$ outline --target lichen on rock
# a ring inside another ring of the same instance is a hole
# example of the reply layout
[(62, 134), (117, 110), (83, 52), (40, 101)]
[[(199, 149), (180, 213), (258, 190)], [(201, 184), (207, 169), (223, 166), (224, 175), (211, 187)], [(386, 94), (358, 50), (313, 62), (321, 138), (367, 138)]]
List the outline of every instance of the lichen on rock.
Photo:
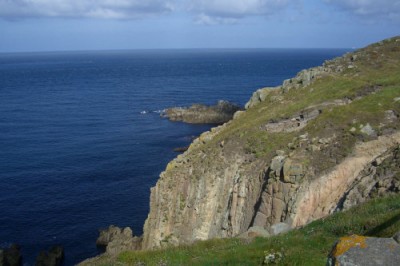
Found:
[(375, 238), (356, 235), (341, 237), (339, 241), (335, 244), (328, 258), (327, 265), (331, 266), (338, 265), (369, 266), (382, 265), (397, 265), (400, 260), (400, 245), (392, 238)]

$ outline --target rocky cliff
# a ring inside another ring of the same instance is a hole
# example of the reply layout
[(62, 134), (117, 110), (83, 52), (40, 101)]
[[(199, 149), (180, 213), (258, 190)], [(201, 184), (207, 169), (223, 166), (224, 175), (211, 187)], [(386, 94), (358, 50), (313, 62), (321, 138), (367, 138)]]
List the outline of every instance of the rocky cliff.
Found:
[(400, 191), (400, 37), (395, 37), (324, 63), (323, 66), (301, 71), (297, 76), (284, 82), (280, 87), (259, 89), (246, 105), (246, 111), (238, 111), (232, 120), (203, 134), (193, 142), (187, 151), (170, 162), (151, 191), (150, 212), (145, 224), (142, 247), (148, 249), (191, 242), (218, 237), (232, 237), (247, 231), (252, 225), (268, 229), (275, 224), (284, 223), (293, 228), (375, 197)]

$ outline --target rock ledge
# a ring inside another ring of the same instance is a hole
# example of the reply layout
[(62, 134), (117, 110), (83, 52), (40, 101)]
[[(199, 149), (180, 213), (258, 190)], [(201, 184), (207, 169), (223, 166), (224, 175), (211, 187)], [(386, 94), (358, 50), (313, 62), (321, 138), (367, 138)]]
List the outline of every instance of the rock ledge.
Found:
[(197, 124), (222, 124), (227, 122), (232, 119), (235, 113), (241, 109), (238, 105), (231, 103), (227, 101), (220, 100), (216, 105), (210, 106), (205, 105), (201, 104), (194, 104), (190, 107), (175, 107), (166, 109), (160, 116), (165, 117), (172, 121), (181, 121), (186, 123)]

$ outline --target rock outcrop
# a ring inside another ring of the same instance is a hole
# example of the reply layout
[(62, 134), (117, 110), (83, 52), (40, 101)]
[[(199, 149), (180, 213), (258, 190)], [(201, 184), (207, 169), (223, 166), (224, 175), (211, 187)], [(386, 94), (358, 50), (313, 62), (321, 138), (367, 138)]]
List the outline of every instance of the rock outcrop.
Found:
[[(400, 42), (391, 39), (330, 61), (326, 61), (323, 66), (302, 71), (296, 77), (286, 81), (279, 87), (262, 89), (254, 93), (250, 101), (246, 105), (247, 110), (237, 112), (232, 120), (203, 134), (192, 142), (188, 150), (169, 163), (155, 186), (151, 189), (150, 212), (145, 224), (142, 247), (147, 249), (193, 242), (218, 237), (231, 237), (240, 235), (246, 232), (252, 234), (249, 228), (257, 228), (276, 234), (305, 224), (364, 201), (385, 194), (399, 192), (399, 159), (400, 131), (398, 91), (389, 81), (395, 80), (400, 70)], [(378, 83), (375, 79), (387, 81)]]
[(186, 123), (197, 124), (221, 124), (226, 122), (232, 119), (235, 113), (241, 109), (238, 105), (225, 101), (220, 100), (217, 104), (212, 106), (208, 106), (200, 104), (194, 104), (188, 108), (179, 107), (169, 108), (164, 111), (161, 116), (165, 117), (173, 121), (181, 121)]
[(64, 250), (62, 246), (52, 246), (49, 251), (41, 251), (37, 257), (36, 260), (35, 266), (57, 266), (62, 265), (62, 264), (64, 257)]
[(22, 258), (19, 245), (13, 244), (8, 248), (2, 249), (0, 249), (0, 265), (3, 266), (18, 266), (22, 265)]
[(378, 265), (393, 266), (398, 265), (400, 261), (400, 242), (394, 238), (377, 238), (352, 235), (353, 236), (342, 237), (335, 245), (329, 256), (327, 264), (328, 266), (339, 265), (366, 266), (374, 266)]
[(128, 227), (122, 229), (116, 226), (110, 225), (109, 228), (101, 230), (98, 238), (96, 242), (97, 246), (102, 246), (106, 248), (106, 253), (112, 256), (116, 255), (123, 251), (133, 250), (137, 250), (141, 249), (141, 238), (133, 236), (132, 230)]

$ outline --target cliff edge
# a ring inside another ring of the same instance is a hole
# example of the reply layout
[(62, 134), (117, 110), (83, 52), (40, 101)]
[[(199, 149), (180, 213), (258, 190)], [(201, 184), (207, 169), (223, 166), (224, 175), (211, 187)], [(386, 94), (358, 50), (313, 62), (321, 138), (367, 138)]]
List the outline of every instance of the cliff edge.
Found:
[(246, 106), (246, 110), (236, 112), (234, 119), (203, 134), (193, 142), (187, 151), (170, 162), (151, 191), (150, 212), (145, 223), (142, 247), (148, 249), (181, 244), (213, 238), (234, 237), (255, 226), (270, 230), (271, 226), (283, 223), (292, 228), (301, 226), (339, 210), (345, 209), (367, 200), (400, 191), (400, 75), (400, 37), (394, 37), (326, 62), (321, 66), (302, 71), (295, 77), (285, 81), (281, 86), (261, 89), (255, 92)]

